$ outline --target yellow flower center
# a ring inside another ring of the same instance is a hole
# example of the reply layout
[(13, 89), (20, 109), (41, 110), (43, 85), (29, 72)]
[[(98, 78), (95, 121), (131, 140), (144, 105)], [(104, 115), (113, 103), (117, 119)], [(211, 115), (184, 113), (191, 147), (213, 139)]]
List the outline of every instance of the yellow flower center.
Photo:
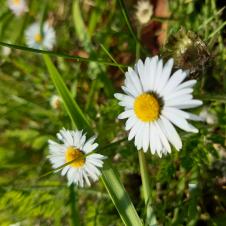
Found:
[(18, 5), (20, 4), (20, 0), (13, 0), (13, 4)]
[(82, 167), (85, 163), (85, 156), (80, 150), (75, 148), (76, 147), (71, 146), (69, 147), (68, 147), (65, 154), (66, 160), (66, 162), (71, 162), (69, 161), (75, 160), (69, 165), (76, 168), (78, 168)]
[(38, 34), (35, 34), (34, 38), (35, 42), (40, 43), (42, 41), (42, 37), (40, 33), (36, 33)]
[(160, 105), (158, 99), (152, 94), (147, 93), (143, 93), (136, 98), (134, 104), (134, 110), (137, 117), (141, 120), (145, 122), (151, 122), (155, 120), (159, 117), (160, 109)]

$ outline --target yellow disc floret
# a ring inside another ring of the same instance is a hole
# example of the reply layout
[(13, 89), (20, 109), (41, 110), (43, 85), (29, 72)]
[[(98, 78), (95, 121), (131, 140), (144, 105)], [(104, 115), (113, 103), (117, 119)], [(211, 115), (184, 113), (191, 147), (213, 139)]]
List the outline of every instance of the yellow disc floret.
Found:
[(35, 34), (34, 38), (35, 42), (40, 43), (42, 41), (42, 37), (40, 33), (36, 33), (38, 34)]
[(85, 163), (85, 157), (84, 153), (83, 153), (78, 149), (74, 148), (76, 147), (71, 146), (69, 147), (68, 147), (65, 153), (66, 161), (67, 162), (71, 162), (69, 161), (75, 160), (69, 165), (76, 168), (78, 168), (82, 167)]
[(137, 117), (142, 121), (147, 122), (151, 122), (156, 120), (157, 119), (158, 119), (160, 111), (160, 105), (158, 99), (152, 94), (147, 93), (143, 93), (136, 98), (134, 104), (134, 110)]

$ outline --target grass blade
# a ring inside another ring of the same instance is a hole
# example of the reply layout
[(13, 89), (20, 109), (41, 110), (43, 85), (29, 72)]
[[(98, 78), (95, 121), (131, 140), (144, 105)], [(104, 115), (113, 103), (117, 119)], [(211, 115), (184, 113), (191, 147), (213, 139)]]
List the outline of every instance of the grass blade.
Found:
[(61, 96), (66, 109), (71, 119), (79, 129), (85, 129), (90, 133), (91, 133), (91, 129), (89, 125), (88, 121), (85, 117), (81, 110), (75, 101), (72, 97), (64, 82), (62, 78), (57, 70), (48, 55), (43, 55), (43, 57), (50, 75), (53, 82), (58, 92)]
[(127, 65), (118, 64), (110, 62), (102, 61), (103, 60), (98, 60), (90, 58), (85, 58), (77, 56), (73, 56), (62, 53), (51, 51), (42, 50), (31, 48), (25, 46), (21, 46), (7, 43), (1, 42), (0, 41), (0, 46), (5, 46), (13, 49), (17, 49), (29, 52), (38, 53), (40, 53), (46, 55), (62, 57), (62, 58), (75, 60), (77, 62), (95, 62), (101, 64), (117, 67), (127, 67)]
[(124, 4), (123, 0), (118, 0), (121, 10), (122, 13), (126, 23), (128, 27), (129, 31), (131, 35), (137, 43), (138, 42), (139, 42), (134, 32), (130, 22), (129, 19), (126, 9), (126, 8)]
[(145, 156), (143, 150), (139, 151), (138, 152), (140, 166), (140, 169), (142, 181), (142, 186), (144, 197), (145, 204), (146, 208), (146, 224), (144, 225), (156, 225), (157, 223), (156, 218), (151, 205), (152, 205), (151, 200), (151, 190), (150, 186), (149, 177), (147, 169), (147, 164), (145, 158)]
[(123, 186), (120, 181), (118, 173), (114, 170), (115, 169), (109, 165), (111, 164), (107, 161), (106, 160), (105, 165), (105, 166), (102, 172), (102, 180), (109, 194), (123, 221), (125, 225), (130, 226), (141, 226), (143, 225), (132, 203), (131, 202), (129, 197)]

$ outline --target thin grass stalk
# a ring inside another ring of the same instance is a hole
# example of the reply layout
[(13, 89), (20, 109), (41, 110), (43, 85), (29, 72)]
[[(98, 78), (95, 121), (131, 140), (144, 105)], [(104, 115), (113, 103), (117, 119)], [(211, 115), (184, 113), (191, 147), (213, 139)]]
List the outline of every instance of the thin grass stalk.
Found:
[(151, 197), (151, 193), (149, 177), (147, 168), (147, 164), (145, 158), (145, 156), (143, 150), (139, 151), (138, 150), (138, 154), (139, 160), (140, 168), (142, 183), (142, 187), (144, 198), (146, 209), (146, 224), (144, 225), (152, 226), (157, 225), (156, 217), (153, 211), (152, 206)]
[(73, 184), (69, 186), (69, 196), (70, 200), (71, 214), (71, 221), (73, 226), (80, 226), (79, 216), (77, 207), (76, 202), (77, 204), (76, 193), (75, 188)]

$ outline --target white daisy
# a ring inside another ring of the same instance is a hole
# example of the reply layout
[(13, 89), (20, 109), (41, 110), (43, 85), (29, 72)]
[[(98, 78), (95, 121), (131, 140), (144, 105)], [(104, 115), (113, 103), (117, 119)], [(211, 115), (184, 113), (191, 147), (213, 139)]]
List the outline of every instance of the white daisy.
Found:
[(34, 23), (28, 27), (26, 31), (25, 32), (26, 42), (28, 46), (37, 49), (45, 49), (52, 50), (55, 43), (56, 38), (54, 29), (50, 26), (48, 22), (45, 22), (43, 26), (43, 34), (41, 34), (40, 25), (39, 23)]
[(92, 137), (86, 141), (86, 135), (81, 132), (77, 130), (73, 131), (62, 129), (57, 135), (58, 139), (63, 143), (59, 144), (49, 139), (49, 146), (50, 154), (48, 157), (52, 164), (53, 168), (57, 168), (65, 164), (65, 163), (73, 161), (73, 162), (63, 167), (61, 173), (62, 176), (67, 175), (68, 183), (69, 185), (73, 183), (81, 187), (86, 186), (84, 185), (90, 186), (90, 179), (93, 181), (97, 181), (101, 173), (99, 168), (102, 168), (103, 164), (103, 161), (106, 157), (100, 154), (92, 153), (98, 146), (98, 144), (94, 142), (96, 138)]
[(50, 104), (53, 109), (60, 109), (61, 104), (61, 100), (60, 96), (56, 95), (53, 95), (50, 100)]
[(150, 20), (150, 19), (153, 14), (153, 7), (150, 3), (149, 1), (145, 0), (146, 1), (142, 0), (140, 2), (139, 0), (136, 6), (136, 14), (135, 12), (136, 18), (141, 25), (147, 24)]
[(23, 14), (28, 11), (28, 8), (25, 0), (8, 0), (7, 3), (8, 1), (8, 6), (13, 13), (17, 16), (21, 16)]
[(121, 86), (125, 94), (116, 93), (115, 97), (120, 100), (119, 104), (125, 108), (125, 111), (118, 116), (119, 119), (123, 119), (127, 118), (125, 129), (130, 130), (128, 138), (130, 140), (135, 139), (135, 144), (139, 151), (142, 147), (145, 152), (150, 148), (152, 154), (157, 152), (160, 157), (164, 154), (170, 153), (171, 149), (170, 142), (179, 151), (182, 147), (182, 142), (173, 124), (183, 130), (190, 132), (197, 132), (199, 131), (186, 120), (201, 120), (198, 116), (182, 110), (196, 107), (201, 105), (202, 101), (193, 99), (192, 93), (193, 89), (192, 87), (196, 84), (196, 80), (183, 81), (187, 77), (187, 73), (181, 70), (177, 70), (171, 75), (173, 64), (173, 59), (170, 59), (163, 67), (163, 61), (156, 56), (151, 58), (147, 57), (144, 63), (140, 60), (138, 62), (135, 66), (135, 70), (129, 67), (126, 73), (125, 86)]

